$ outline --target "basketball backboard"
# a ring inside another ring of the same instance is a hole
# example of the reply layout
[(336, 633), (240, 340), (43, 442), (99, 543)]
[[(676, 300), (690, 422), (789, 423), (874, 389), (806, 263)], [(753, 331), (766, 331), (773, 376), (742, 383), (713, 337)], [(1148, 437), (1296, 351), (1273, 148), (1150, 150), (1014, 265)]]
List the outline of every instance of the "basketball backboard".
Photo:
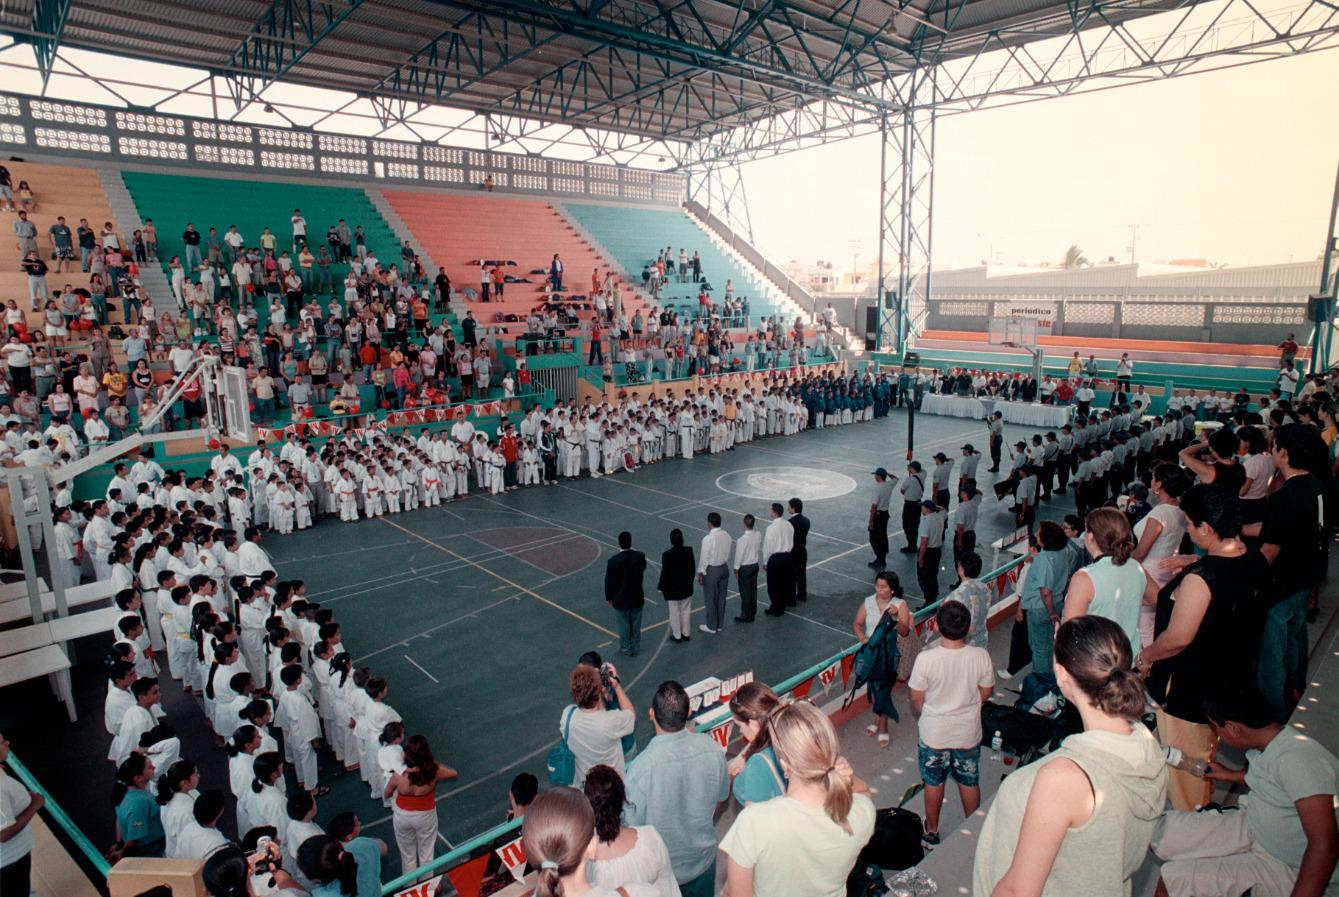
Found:
[(989, 323), (988, 342), (993, 345), (1005, 345), (1031, 349), (1037, 345), (1037, 320), (1030, 318), (1010, 318), (993, 319)]
[(223, 435), (247, 443), (251, 442), (252, 436), (248, 393), (245, 369), (234, 366), (219, 366), (218, 371), (218, 392), (222, 401), (223, 411), (222, 420), (226, 431)]

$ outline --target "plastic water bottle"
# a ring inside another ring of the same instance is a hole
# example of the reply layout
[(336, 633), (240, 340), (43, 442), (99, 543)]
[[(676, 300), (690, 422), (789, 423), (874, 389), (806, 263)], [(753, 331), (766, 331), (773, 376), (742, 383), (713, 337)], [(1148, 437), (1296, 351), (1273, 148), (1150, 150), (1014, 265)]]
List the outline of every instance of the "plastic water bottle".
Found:
[(1208, 771), (1209, 763), (1199, 759), (1188, 757), (1178, 748), (1167, 746), (1164, 750), (1167, 765), (1191, 774), (1196, 777), (1203, 778)]
[(991, 759), (996, 762), (1001, 761), (1003, 744), (1002, 734), (1000, 730), (996, 730), (991, 741)]

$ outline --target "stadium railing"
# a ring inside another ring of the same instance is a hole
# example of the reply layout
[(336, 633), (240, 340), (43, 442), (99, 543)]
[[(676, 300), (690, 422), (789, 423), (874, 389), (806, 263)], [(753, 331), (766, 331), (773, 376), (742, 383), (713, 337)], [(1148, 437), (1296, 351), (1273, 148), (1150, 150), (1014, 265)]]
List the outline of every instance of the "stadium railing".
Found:
[[(384, 884), (381, 897), (391, 897), (416, 883), (449, 871), (462, 864), (479, 858), (481, 848), (494, 848), (518, 837), (523, 820), (512, 820), (483, 832), (421, 867)], [(774, 685), (773, 690), (779, 695), (800, 690), (809, 691), (805, 686), (826, 672), (838, 668), (844, 688), (850, 672), (847, 659), (852, 658), (862, 645), (855, 643), (847, 648)], [(996, 601), (1007, 597), (1025, 557), (1019, 556), (983, 575), (980, 580), (989, 584), (996, 592)], [(696, 722), (695, 731), (709, 733), (732, 724), (728, 706), (722, 705)], [(923, 635), (933, 624), (935, 614), (947, 596), (914, 612), (913, 618), (918, 634)]]
[(87, 837), (75, 824), (50, 794), (22, 763), (12, 751), (7, 759), (6, 764), (18, 780), (30, 791), (40, 795), (44, 800), (42, 812), (44, 818), (55, 824), (58, 829), (82, 856), (81, 865), (89, 865), (104, 879), (110, 871), (111, 865)]

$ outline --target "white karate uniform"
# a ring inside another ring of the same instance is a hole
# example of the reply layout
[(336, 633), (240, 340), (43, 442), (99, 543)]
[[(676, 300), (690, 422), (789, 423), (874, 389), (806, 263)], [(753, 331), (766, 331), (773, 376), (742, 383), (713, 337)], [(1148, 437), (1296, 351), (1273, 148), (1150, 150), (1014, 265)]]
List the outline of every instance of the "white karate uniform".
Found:
[(298, 781), (305, 790), (313, 790), (317, 785), (318, 767), (316, 753), (311, 741), (320, 737), (320, 724), (318, 715), (309, 697), (300, 690), (291, 688), (280, 695), (279, 701), (285, 723), (284, 731), (286, 744), (291, 744)]

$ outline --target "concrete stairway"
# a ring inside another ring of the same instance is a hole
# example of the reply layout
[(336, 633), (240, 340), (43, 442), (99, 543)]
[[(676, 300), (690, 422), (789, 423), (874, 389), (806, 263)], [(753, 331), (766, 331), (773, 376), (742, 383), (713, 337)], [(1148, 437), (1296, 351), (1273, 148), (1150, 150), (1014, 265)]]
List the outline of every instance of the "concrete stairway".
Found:
[[(108, 165), (96, 165), (95, 171), (107, 200), (122, 232), (128, 236), (144, 226), (138, 211), (125, 185), (119, 169)], [(160, 314), (166, 312), (175, 317), (177, 307), (167, 278), (159, 264), (150, 263), (140, 266), (140, 280), (146, 295), (152, 298), (154, 307)], [(161, 245), (164, 236), (160, 230), (160, 255), (163, 250)]]

